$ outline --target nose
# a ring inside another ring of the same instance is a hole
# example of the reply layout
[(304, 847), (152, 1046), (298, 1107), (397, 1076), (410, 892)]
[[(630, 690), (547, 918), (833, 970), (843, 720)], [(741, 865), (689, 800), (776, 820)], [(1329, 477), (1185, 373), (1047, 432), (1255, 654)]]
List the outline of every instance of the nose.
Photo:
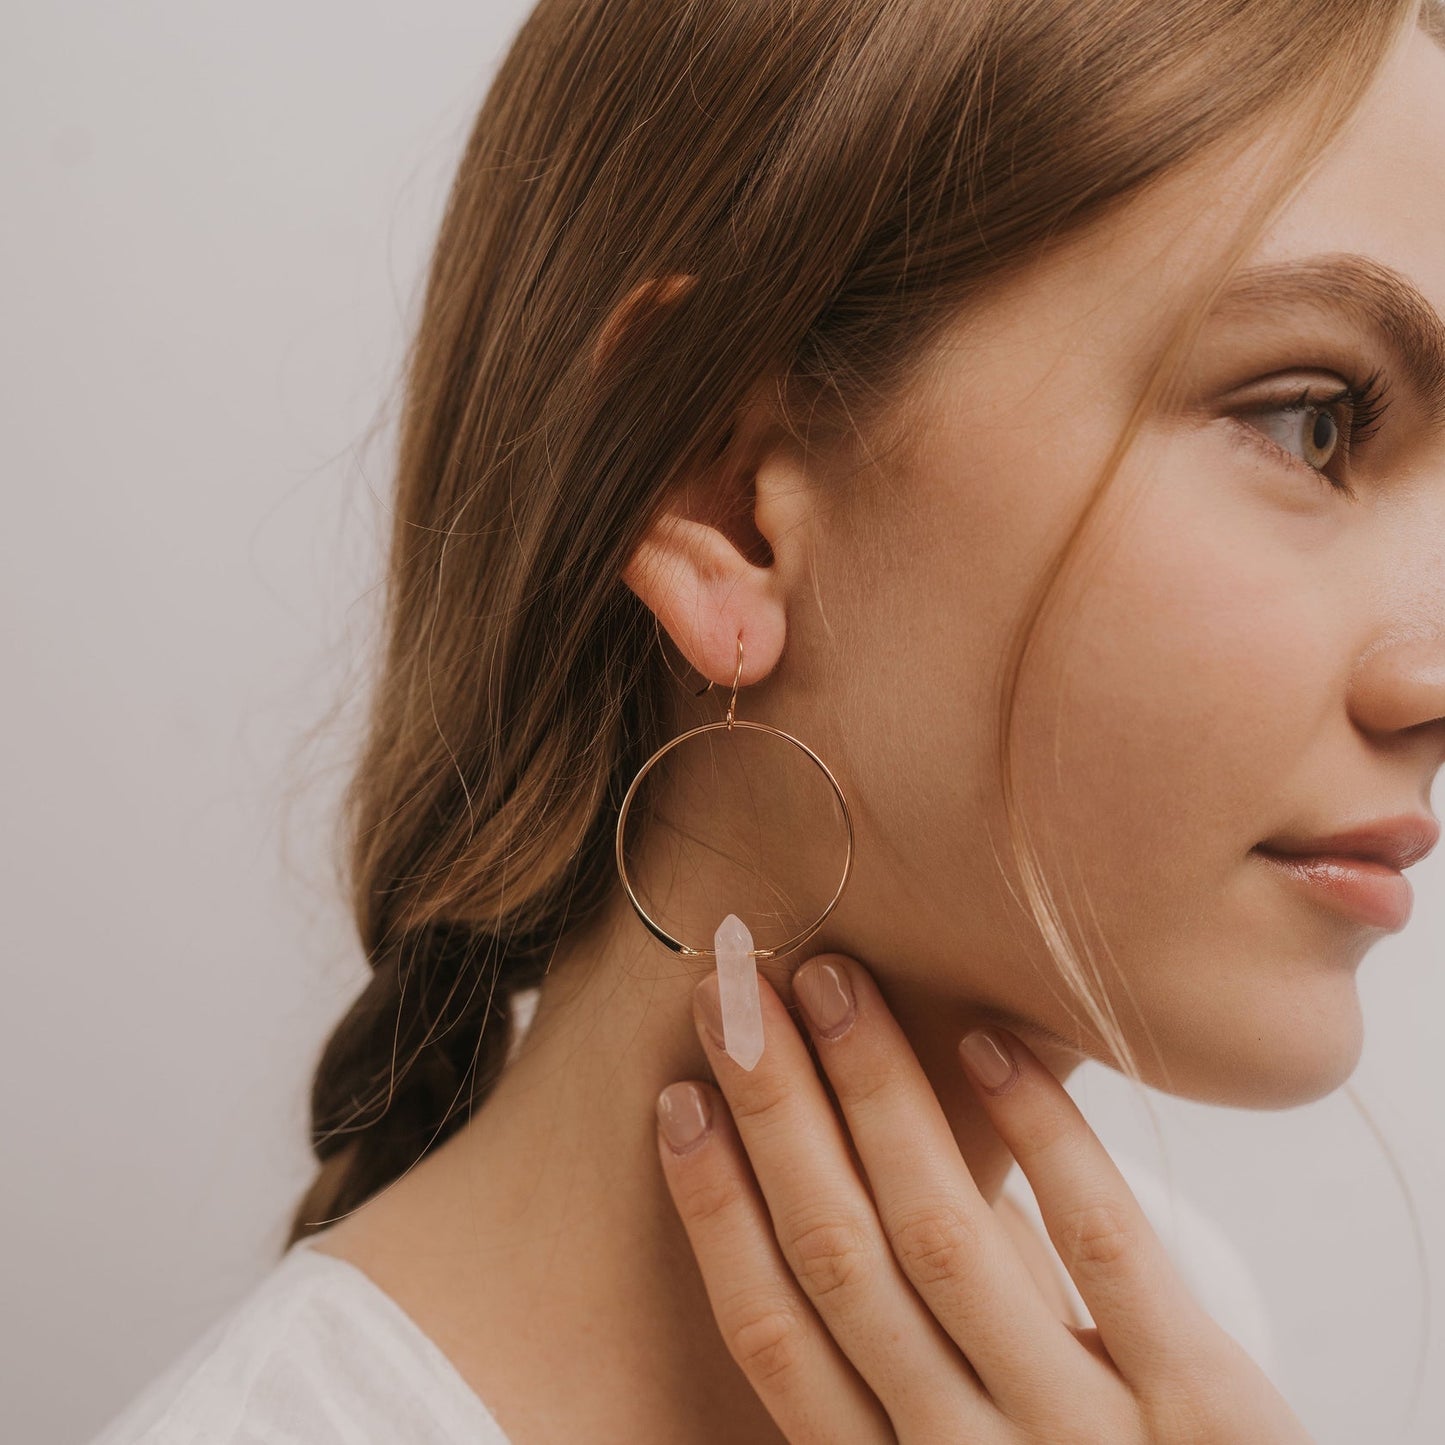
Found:
[(1445, 763), (1445, 614), (1430, 636), (1417, 635), (1376, 646), (1360, 664), (1351, 680), (1350, 708), (1357, 726), (1386, 748), (1417, 753), (1423, 792), (1420, 805), (1427, 808), (1433, 779)]

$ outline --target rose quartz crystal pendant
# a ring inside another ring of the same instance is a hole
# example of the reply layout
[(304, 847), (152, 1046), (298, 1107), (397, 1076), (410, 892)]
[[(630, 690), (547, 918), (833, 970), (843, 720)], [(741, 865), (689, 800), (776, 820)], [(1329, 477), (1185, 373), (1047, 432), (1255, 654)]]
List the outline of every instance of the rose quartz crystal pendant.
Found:
[(735, 914), (729, 914), (717, 928), (714, 939), (725, 1050), (744, 1070), (751, 1071), (760, 1059), (764, 1047), (756, 963), (753, 953), (753, 940), (747, 927)]

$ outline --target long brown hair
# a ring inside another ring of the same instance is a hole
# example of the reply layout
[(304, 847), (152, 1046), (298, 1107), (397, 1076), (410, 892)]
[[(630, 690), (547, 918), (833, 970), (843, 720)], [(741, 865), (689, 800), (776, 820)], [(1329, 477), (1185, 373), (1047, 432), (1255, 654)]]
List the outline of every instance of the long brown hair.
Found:
[[(1093, 966), (1082, 963), (1016, 817), (1008, 738), (1019, 671), (1068, 549), (1180, 360), (1215, 290), (1363, 96), (1405, 26), (1424, 21), (1418, 0), (967, 0), (541, 0), (518, 32), (485, 96), (449, 194), (406, 367), (384, 613), (363, 750), (342, 809), (346, 880), (371, 979), (325, 1043), (311, 1091), (311, 1142), (321, 1169), (295, 1210), (286, 1247), (357, 1207), (453, 1132), (493, 1085), (508, 1055), (514, 994), (538, 985), (561, 935), (587, 922), (617, 886), (612, 829), (626, 784), (661, 740), (669, 685), (650, 613), (618, 578), (671, 483), (712, 457), (757, 380), (776, 376), (780, 400), (814, 435), (880, 435), (922, 349), (995, 281), (1205, 151), (1278, 126), (1292, 140), (1271, 193), (1252, 211), (1170, 343), (1073, 532), (1040, 582), (1008, 657), (999, 718), (1004, 795), (1028, 901), (1073, 996), (1132, 1078), (1140, 1077)], [(649, 280), (692, 277), (662, 304), (618, 312)], [(627, 314), (626, 345), (604, 347), (619, 314)]]

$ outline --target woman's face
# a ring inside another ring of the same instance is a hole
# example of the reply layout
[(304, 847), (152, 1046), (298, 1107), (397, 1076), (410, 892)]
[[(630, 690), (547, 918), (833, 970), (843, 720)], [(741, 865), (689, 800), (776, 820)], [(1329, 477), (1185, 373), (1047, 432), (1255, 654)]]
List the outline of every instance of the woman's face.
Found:
[[(1195, 1098), (1272, 1108), (1324, 1095), (1351, 1073), (1362, 1045), (1355, 966), (1388, 928), (1344, 916), (1250, 850), (1267, 838), (1316, 838), (1371, 819), (1430, 814), (1429, 788), (1445, 754), (1445, 347), (1445, 52), (1419, 32), (1403, 44), (1366, 105), (1244, 264), (1295, 267), (1331, 254), (1345, 270), (1322, 273), (1314, 301), (1271, 283), (1210, 317), (1191, 357), (1184, 399), (1154, 414), (1082, 539), (1080, 566), (1065, 574), (1024, 672), (1015, 731), (1020, 802), (1069, 930), (1086, 945), (1149, 1082)], [(995, 845), (1012, 880), (994, 734), (999, 659), (1044, 567), (1085, 503), (1187, 280), (1220, 253), (1268, 158), (1256, 150), (1193, 167), (990, 299), (939, 350), (910, 401), (909, 444), (855, 479), (821, 478), (809, 543), (783, 528), (773, 550), (787, 598), (788, 649), (823, 687), (778, 681), (765, 713), (839, 765), (858, 831), (853, 875), (839, 908), (808, 950), (834, 946), (871, 963), (917, 1023), (964, 997), (1033, 1038), (1077, 1035), (1074, 1014), (1025, 911), (998, 875)], [(1307, 386), (1315, 400), (1379, 370), (1388, 378), (1390, 405), (1377, 433), (1346, 458), (1349, 405), (1285, 411)], [(1393, 325), (1361, 268), (1387, 268), (1418, 291), (1425, 309), (1408, 333)], [(760, 518), (769, 507), (767, 467), (758, 475)]]

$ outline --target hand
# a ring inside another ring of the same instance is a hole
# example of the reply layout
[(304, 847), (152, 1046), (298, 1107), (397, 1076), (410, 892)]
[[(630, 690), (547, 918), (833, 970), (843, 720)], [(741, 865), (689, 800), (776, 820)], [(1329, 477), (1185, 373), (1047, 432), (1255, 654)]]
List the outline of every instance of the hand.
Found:
[[(708, 1131), (678, 1154), (659, 1132), (659, 1155), (728, 1350), (787, 1440), (797, 1445), (923, 1445), (1156, 1445), (1309, 1445), (1303, 1426), (1257, 1365), (1193, 1298), (1118, 1169), (1061, 1084), (1013, 1034), (993, 1030), (1017, 1063), (1017, 1075), (997, 1094), (973, 1084), (990, 1120), (1031, 1184), (1050, 1237), (1097, 1325), (1078, 1329), (1057, 1318), (1002, 1225), (975, 1185), (928, 1079), (873, 981), (856, 961), (827, 954), (854, 1000), (854, 1020), (833, 1038), (808, 1024), (841, 1118), (783, 1001), (760, 974), (765, 1051), (754, 1071), (740, 1069), (706, 1028), (702, 995), (717, 996), (715, 972), (699, 984), (693, 1013), (721, 1092), (707, 1084), (672, 1085), (664, 1094), (697, 1087), (712, 1119)], [(659, 1102), (659, 1116), (685, 1122), (690, 1110)]]

